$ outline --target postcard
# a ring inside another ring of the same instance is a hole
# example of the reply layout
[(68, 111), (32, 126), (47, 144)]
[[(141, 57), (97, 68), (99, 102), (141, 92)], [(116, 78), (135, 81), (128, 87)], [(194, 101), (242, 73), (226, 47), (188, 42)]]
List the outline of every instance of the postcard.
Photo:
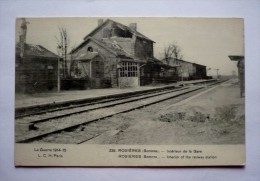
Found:
[(163, 17), (35, 17), (20, 17), (16, 19), (15, 74), (15, 166), (133, 166), (137, 167), (170, 166), (244, 166), (246, 162), (245, 155), (245, 111), (244, 44), (244, 20), (240, 18), (185, 18)]

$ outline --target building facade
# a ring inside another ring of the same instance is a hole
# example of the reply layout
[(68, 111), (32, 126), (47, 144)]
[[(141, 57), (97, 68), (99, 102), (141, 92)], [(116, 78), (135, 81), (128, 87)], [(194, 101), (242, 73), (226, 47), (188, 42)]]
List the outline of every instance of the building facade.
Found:
[(166, 60), (167, 59), (163, 59), (162, 62), (171, 66), (176, 67), (177, 71), (178, 80), (189, 80), (206, 79), (207, 77), (207, 73), (206, 66), (194, 63), (189, 62), (184, 60), (176, 59), (171, 57)]
[(158, 64), (153, 55), (153, 43), (155, 42), (137, 31), (137, 23), (131, 23), (128, 27), (122, 24), (109, 19), (105, 21), (100, 19), (96, 28), (86, 36), (84, 38), (83, 42), (76, 47), (71, 53), (71, 62), (72, 77), (76, 79), (82, 79), (87, 80), (87, 86), (90, 88), (115, 87), (133, 87), (145, 84), (146, 80), (141, 79), (148, 76), (141, 76), (141, 74), (147, 74), (148, 70), (147, 66), (152, 65), (149, 70), (152, 75), (148, 78), (151, 80), (155, 78), (157, 74), (161, 74), (161, 68), (166, 66), (168, 70), (172, 68), (166, 65)]

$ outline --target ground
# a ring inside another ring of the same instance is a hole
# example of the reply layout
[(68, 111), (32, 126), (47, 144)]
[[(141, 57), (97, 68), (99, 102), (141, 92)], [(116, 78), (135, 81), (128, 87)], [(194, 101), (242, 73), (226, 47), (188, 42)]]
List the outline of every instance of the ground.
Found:
[(116, 122), (120, 123), (120, 131), (110, 135), (111, 136), (104, 136), (91, 141), (90, 143), (103, 144), (162, 144), (166, 145), (183, 144), (245, 144), (245, 113), (244, 98), (240, 98), (239, 92), (239, 87), (235, 82), (230, 81), (214, 88), (177, 103), (172, 104), (162, 103), (139, 110), (119, 115), (105, 121), (112, 124)]
[[(245, 99), (240, 97), (240, 92), (238, 82), (230, 81), (211, 87), (205, 87), (194, 92), (180, 96), (139, 109), (129, 112), (115, 115), (109, 118), (99, 120), (86, 125), (82, 125), (75, 129), (63, 131), (35, 141), (35, 143), (52, 143), (77, 144), (81, 143), (86, 144), (122, 144), (163, 145), (172, 145), (179, 144), (188, 145), (193, 144), (197, 145), (224, 144), (245, 144)], [(90, 112), (83, 113), (59, 119), (41, 123), (35, 125), (42, 131), (48, 131), (53, 128), (60, 128), (71, 124), (82, 123), (95, 118), (104, 116), (111, 113), (126, 110), (134, 106), (146, 104), (147, 99), (136, 102), (124, 104), (117, 106), (100, 109)], [(20, 128), (16, 127), (16, 136), (23, 135), (23, 129), (28, 127), (23, 127), (19, 124)], [(27, 103), (32, 103), (36, 99), (37, 101), (42, 100), (38, 98), (27, 99)], [(84, 96), (84, 93), (91, 93), (91, 91), (85, 91), (78, 95), (76, 93), (71, 96)], [(50, 99), (60, 99), (60, 96), (53, 94)], [(34, 132), (38, 135), (38, 130)], [(192, 87), (198, 85), (189, 85)], [(100, 90), (100, 93), (106, 91)], [(68, 92), (63, 94), (70, 94)], [(34, 134), (32, 130), (30, 133)]]

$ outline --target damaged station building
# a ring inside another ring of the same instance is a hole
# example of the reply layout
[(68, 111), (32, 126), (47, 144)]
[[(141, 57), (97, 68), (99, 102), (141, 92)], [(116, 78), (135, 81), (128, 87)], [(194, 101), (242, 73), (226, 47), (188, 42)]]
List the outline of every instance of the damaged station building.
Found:
[(126, 87), (135, 87), (137, 86), (160, 82), (176, 82), (176, 67), (165, 64), (155, 58), (154, 59), (153, 45), (155, 42), (137, 31), (137, 23), (131, 23), (128, 27), (122, 24), (109, 19), (104, 22), (102, 18), (98, 20), (98, 25), (94, 30), (84, 37), (84, 41), (71, 51), (71, 76), (75, 79), (84, 79), (88, 80), (85, 86), (87, 88)]
[(182, 80), (186, 80), (203, 79), (207, 78), (206, 73), (206, 66), (201, 65), (180, 60), (171, 59), (171, 61), (159, 60), (154, 57), (154, 41), (137, 31), (137, 23), (132, 23), (127, 26), (109, 19), (105, 20), (99, 19), (97, 23), (98, 25), (95, 29), (85, 36), (82, 42), (67, 55), (68, 59), (69, 77), (62, 76), (63, 68), (61, 65), (64, 59), (40, 45), (36, 44), (30, 44), (26, 42), (27, 22), (23, 17), (20, 29), (19, 40), (16, 46), (16, 92), (28, 93), (49, 91), (56, 90), (80, 89), (105, 88), (117, 87), (122, 88), (164, 83), (164, 84), (173, 83)]

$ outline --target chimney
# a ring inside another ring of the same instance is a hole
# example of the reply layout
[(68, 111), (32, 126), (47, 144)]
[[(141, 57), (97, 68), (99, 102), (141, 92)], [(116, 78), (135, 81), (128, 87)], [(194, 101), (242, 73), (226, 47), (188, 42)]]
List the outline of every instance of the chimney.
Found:
[(135, 31), (137, 31), (137, 23), (130, 23), (129, 26), (129, 28)]
[(103, 19), (98, 19), (98, 26), (101, 26), (103, 23)]

